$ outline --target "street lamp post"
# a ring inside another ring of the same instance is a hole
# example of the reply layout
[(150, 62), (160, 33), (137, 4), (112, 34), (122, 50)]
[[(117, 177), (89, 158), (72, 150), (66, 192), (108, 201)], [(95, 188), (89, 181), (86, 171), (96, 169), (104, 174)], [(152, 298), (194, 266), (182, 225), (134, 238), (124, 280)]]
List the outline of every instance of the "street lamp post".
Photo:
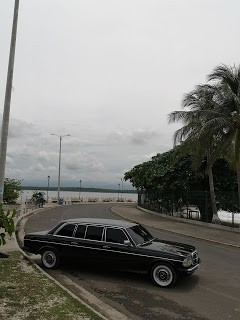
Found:
[(4, 105), (2, 123), (1, 135), (0, 148), (0, 203), (3, 202), (4, 182), (5, 171), (6, 161), (6, 157), (8, 137), (8, 133), (10, 113), (10, 109), (12, 89), (13, 73), (14, 69), (15, 51), (16, 46), (17, 26), (18, 20), (19, 0), (15, 0), (12, 30), (9, 58), (8, 68), (7, 75), (7, 79)]
[(121, 201), (123, 201), (123, 178), (121, 178)]
[(47, 179), (48, 179), (47, 190), (47, 204), (48, 202), (48, 196), (49, 188), (49, 184), (50, 176), (48, 176)]
[(65, 137), (70, 136), (70, 134), (64, 135), (50, 134), (58, 137), (59, 137), (60, 144), (59, 147), (59, 159), (58, 174), (58, 194), (57, 196), (58, 204), (60, 204), (60, 181), (61, 165), (61, 148), (62, 138)]
[(118, 185), (118, 201), (119, 203), (119, 199), (120, 187), (120, 182)]
[(79, 180), (79, 198), (80, 200), (81, 192), (81, 186), (82, 180)]

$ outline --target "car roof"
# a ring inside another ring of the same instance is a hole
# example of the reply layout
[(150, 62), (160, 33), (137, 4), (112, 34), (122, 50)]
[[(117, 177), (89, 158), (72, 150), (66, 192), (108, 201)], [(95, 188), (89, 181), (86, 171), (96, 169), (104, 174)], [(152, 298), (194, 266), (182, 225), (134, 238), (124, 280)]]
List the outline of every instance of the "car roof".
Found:
[(130, 222), (125, 220), (115, 219), (108, 219), (90, 218), (77, 218), (73, 219), (68, 219), (60, 222), (72, 223), (76, 223), (91, 224), (97, 224), (110, 226), (127, 227), (132, 227), (136, 225), (138, 223)]

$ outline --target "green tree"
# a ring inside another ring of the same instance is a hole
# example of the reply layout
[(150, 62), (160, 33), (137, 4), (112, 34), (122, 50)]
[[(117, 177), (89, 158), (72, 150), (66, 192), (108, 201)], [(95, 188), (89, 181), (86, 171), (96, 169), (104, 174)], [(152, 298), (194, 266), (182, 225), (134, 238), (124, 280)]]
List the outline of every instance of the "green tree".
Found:
[(44, 192), (35, 191), (34, 193), (33, 191), (32, 197), (31, 199), (34, 204), (40, 206), (38, 207), (43, 207), (43, 204), (47, 201), (44, 198)]
[(20, 193), (21, 193), (21, 182), (20, 180), (5, 178), (4, 183), (4, 190), (3, 199), (4, 203), (15, 203), (18, 198)]
[[(157, 202), (161, 203), (161, 207), (168, 211), (171, 211), (171, 203), (177, 207), (182, 199), (185, 205), (187, 202), (188, 193), (191, 189), (191, 192), (202, 190), (206, 190), (206, 182), (203, 171), (194, 172), (191, 167), (191, 156), (180, 157), (179, 161), (173, 162), (173, 156), (176, 150), (171, 150), (162, 154), (159, 154), (152, 158), (152, 160), (136, 166), (130, 171), (125, 173), (124, 179), (129, 181), (139, 190), (144, 190), (145, 193), (150, 202)], [(202, 219), (206, 221), (206, 213), (202, 210), (201, 215)], [(195, 199), (191, 199), (197, 204)], [(199, 207), (200, 203), (198, 203)]]
[(174, 122), (183, 121), (184, 126), (175, 132), (174, 137), (174, 143), (176, 146), (179, 142), (181, 146), (175, 150), (177, 150), (176, 154), (179, 156), (184, 156), (191, 153), (192, 165), (195, 170), (202, 165), (203, 159), (207, 158), (206, 172), (208, 176), (212, 210), (213, 214), (217, 214), (217, 210), (215, 197), (213, 176), (212, 171), (212, 167), (215, 161), (221, 156), (222, 150), (220, 143), (219, 133), (212, 130), (215, 113), (214, 109), (216, 104), (214, 98), (216, 91), (215, 87), (208, 85), (201, 85), (196, 87), (193, 91), (185, 95), (182, 104), (183, 108), (188, 108), (188, 110), (176, 111), (169, 114), (169, 123)]
[[(150, 203), (156, 203), (170, 213), (172, 203), (176, 208), (186, 205), (190, 203), (198, 206), (201, 213), (201, 221), (212, 222), (212, 215), (211, 204), (208, 199), (207, 193), (208, 187), (208, 180), (205, 174), (206, 162), (206, 157), (204, 158), (200, 167), (196, 170), (192, 170), (192, 160), (191, 155), (181, 156), (175, 162), (172, 157), (178, 157), (176, 147), (172, 150), (155, 156), (149, 161), (138, 165), (133, 168), (124, 175), (125, 180), (129, 180), (139, 191), (144, 191)], [(236, 202), (234, 196), (236, 188), (235, 177), (234, 172), (230, 170), (228, 163), (223, 159), (218, 159), (213, 166), (213, 172), (215, 176), (215, 182), (219, 205), (223, 209), (228, 210), (236, 207)]]
[(16, 209), (13, 209), (13, 211), (11, 214), (10, 210), (7, 210), (7, 212), (4, 212), (2, 203), (1, 205), (0, 203), (0, 231), (1, 229), (3, 230), (0, 234), (0, 245), (4, 245), (6, 243), (5, 238), (6, 233), (7, 233), (11, 236), (14, 231), (14, 221), (13, 219), (16, 215)]
[(232, 67), (224, 65), (220, 65), (215, 68), (213, 72), (208, 76), (209, 80), (217, 83), (217, 88), (214, 99), (215, 103), (214, 129), (218, 131), (222, 138), (221, 145), (227, 150), (226, 157), (237, 172), (238, 194), (240, 208), (240, 66), (236, 67), (237, 66)]

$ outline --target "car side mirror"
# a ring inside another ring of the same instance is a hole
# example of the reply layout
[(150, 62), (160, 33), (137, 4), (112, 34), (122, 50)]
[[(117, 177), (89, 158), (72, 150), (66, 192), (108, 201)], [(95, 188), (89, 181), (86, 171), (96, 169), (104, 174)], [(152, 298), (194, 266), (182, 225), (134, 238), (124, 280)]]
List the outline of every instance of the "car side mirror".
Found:
[(131, 244), (130, 240), (124, 240), (124, 245), (129, 246), (131, 246)]

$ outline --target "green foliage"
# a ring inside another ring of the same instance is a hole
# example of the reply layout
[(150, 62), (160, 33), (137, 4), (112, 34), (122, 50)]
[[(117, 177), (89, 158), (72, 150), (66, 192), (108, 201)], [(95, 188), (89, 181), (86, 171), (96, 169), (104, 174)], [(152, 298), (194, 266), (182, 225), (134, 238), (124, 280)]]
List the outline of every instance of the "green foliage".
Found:
[(21, 192), (21, 181), (19, 180), (12, 179), (6, 178), (4, 181), (4, 190), (3, 199), (4, 203), (15, 203)]
[[(184, 157), (181, 156), (176, 159), (176, 147), (175, 149), (153, 157), (151, 161), (146, 162), (136, 166), (124, 175), (125, 180), (129, 180), (139, 191), (143, 191), (151, 204), (155, 203), (159, 210), (164, 210), (169, 213), (172, 209), (173, 204), (176, 210), (188, 204), (197, 205), (201, 213), (201, 220), (210, 222), (212, 218), (212, 213), (210, 199), (208, 192), (209, 187), (206, 173), (207, 162), (205, 157), (201, 165), (197, 170), (193, 170), (192, 165), (192, 157), (188, 155)], [(226, 200), (230, 197), (234, 200), (236, 198), (229, 195), (227, 191), (236, 192), (237, 185), (236, 182), (236, 174), (230, 168), (227, 162), (223, 159), (218, 159), (213, 166), (213, 170), (215, 177), (216, 190), (218, 195), (217, 200), (222, 209), (230, 209), (229, 204)], [(237, 203), (231, 202), (231, 208)]]
[(31, 199), (34, 204), (36, 205), (43, 206), (43, 204), (47, 201), (44, 198), (44, 192), (35, 191), (34, 193), (33, 191), (32, 197)]
[(162, 154), (159, 154), (152, 158), (152, 160), (136, 166), (130, 171), (125, 173), (124, 179), (129, 181), (139, 190), (145, 190), (149, 195), (158, 194), (180, 193), (185, 192), (190, 189), (195, 190), (205, 190), (207, 183), (204, 173), (204, 170), (193, 171), (191, 167), (191, 158), (189, 155), (178, 159), (179, 160), (173, 163), (173, 157), (175, 150), (171, 150)]
[(16, 209), (13, 209), (13, 212), (10, 212), (10, 210), (7, 210), (7, 212), (4, 212), (2, 203), (1, 205), (0, 203), (0, 229), (1, 227), (4, 231), (0, 233), (0, 245), (4, 245), (6, 243), (5, 238), (6, 233), (7, 233), (11, 236), (15, 229), (14, 225), (14, 221), (13, 219), (16, 215)]

